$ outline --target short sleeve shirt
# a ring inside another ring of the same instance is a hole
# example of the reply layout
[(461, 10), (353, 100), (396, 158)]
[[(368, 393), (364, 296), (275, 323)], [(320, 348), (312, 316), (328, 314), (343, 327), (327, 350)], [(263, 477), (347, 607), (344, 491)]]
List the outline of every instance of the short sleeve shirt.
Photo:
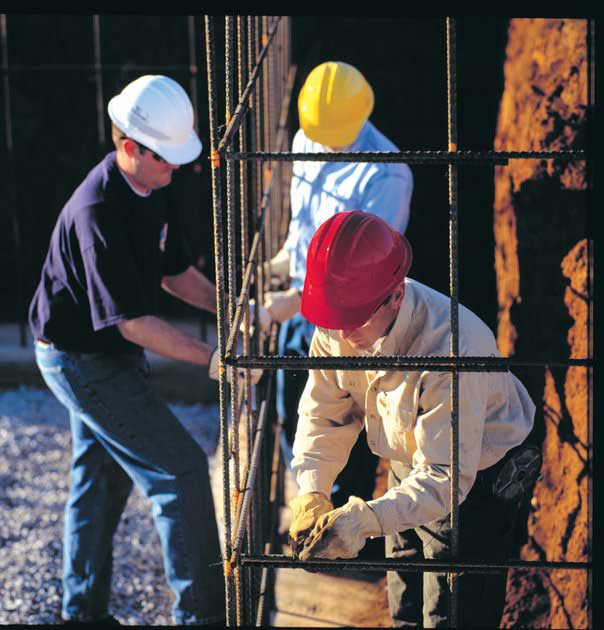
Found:
[(190, 260), (180, 227), (177, 212), (166, 189), (155, 190), (147, 197), (137, 196), (119, 171), (113, 151), (93, 168), (62, 209), (52, 234), (40, 281), (30, 306), (30, 324), (34, 338), (45, 338), (64, 350), (83, 352), (117, 352), (130, 350), (134, 346), (122, 337), (115, 325), (123, 321), (146, 315), (157, 315), (161, 276), (178, 274), (189, 266)]

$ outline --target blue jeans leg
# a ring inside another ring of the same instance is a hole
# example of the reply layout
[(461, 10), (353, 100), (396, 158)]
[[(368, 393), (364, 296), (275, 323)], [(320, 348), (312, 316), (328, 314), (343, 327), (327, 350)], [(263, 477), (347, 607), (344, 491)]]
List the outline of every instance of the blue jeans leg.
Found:
[[(165, 570), (175, 597), (173, 612), (174, 621), (179, 624), (206, 623), (224, 619), (224, 590), (217, 528), (205, 453), (153, 391), (148, 382), (148, 366), (141, 352), (117, 356), (101, 355), (81, 355), (36, 347), (37, 360), (47, 383), (60, 401), (84, 424), (107, 454), (145, 494), (152, 502), (154, 519), (162, 547)], [(78, 584), (88, 600), (84, 610), (72, 611), (67, 615), (79, 618), (90, 610), (100, 610), (94, 589), (87, 588), (86, 582), (94, 582), (103, 571), (95, 550), (101, 541), (95, 528), (90, 525), (92, 505), (76, 501), (68, 514), (68, 520), (75, 516), (81, 524), (81, 534), (75, 550), (78, 565), (86, 566), (85, 574)], [(98, 470), (87, 461), (81, 461), (85, 477), (97, 479)], [(98, 517), (111, 524), (111, 513), (101, 510)], [(66, 597), (69, 602), (74, 586), (66, 579)], [(66, 532), (72, 531), (70, 522), (66, 522)]]
[[(112, 569), (112, 539), (132, 486), (132, 481), (106, 450), (76, 412), (70, 412), (70, 422), (72, 437), (71, 483), (65, 511), (63, 570), (64, 591), (63, 604), (63, 614), (64, 618), (96, 619), (106, 615), (108, 607)], [(93, 538), (89, 537), (92, 530), (95, 534)]]
[[(276, 377), (276, 402), (277, 412), (282, 420), (287, 442), (291, 447), (294, 439), (298, 416), (297, 409), (300, 398), (308, 377), (308, 370), (278, 370)], [(315, 325), (311, 324), (299, 313), (281, 325), (278, 342), (278, 353), (282, 355), (307, 357)]]

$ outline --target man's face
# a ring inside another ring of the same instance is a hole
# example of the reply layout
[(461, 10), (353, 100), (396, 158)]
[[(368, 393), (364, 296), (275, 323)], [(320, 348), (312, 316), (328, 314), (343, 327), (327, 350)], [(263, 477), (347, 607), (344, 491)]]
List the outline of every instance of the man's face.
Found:
[(384, 336), (386, 332), (394, 320), (399, 310), (404, 294), (404, 284), (400, 284), (393, 292), (386, 302), (381, 304), (371, 316), (367, 322), (358, 328), (343, 330), (339, 331), (340, 338), (347, 341), (354, 349), (365, 350), (371, 347), (380, 337)]
[(124, 148), (130, 160), (131, 166), (130, 174), (135, 184), (146, 190), (155, 190), (171, 184), (173, 171), (179, 169), (180, 165), (171, 164), (161, 159), (149, 149), (143, 148), (131, 139), (124, 140)]

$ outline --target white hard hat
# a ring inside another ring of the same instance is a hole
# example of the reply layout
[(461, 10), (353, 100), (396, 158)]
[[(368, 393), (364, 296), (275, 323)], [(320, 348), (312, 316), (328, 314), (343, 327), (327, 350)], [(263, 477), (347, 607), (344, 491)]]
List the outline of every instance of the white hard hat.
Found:
[(130, 83), (117, 95), (108, 102), (108, 112), (111, 119), (124, 134), (153, 151), (172, 164), (185, 164), (196, 159), (201, 152), (202, 144), (193, 127), (194, 115), (192, 104), (185, 90), (174, 79), (161, 75), (144, 75)]

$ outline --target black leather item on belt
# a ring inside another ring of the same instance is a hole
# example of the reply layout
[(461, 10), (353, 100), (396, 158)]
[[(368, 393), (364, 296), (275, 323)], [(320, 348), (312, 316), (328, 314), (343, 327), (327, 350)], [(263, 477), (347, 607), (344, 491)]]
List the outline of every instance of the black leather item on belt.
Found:
[(511, 449), (499, 462), (489, 468), (479, 472), (477, 477), (497, 499), (507, 502), (513, 502), (525, 498), (529, 499), (540, 473), (542, 461), (542, 455), (540, 449), (534, 444), (525, 442), (520, 445)]

